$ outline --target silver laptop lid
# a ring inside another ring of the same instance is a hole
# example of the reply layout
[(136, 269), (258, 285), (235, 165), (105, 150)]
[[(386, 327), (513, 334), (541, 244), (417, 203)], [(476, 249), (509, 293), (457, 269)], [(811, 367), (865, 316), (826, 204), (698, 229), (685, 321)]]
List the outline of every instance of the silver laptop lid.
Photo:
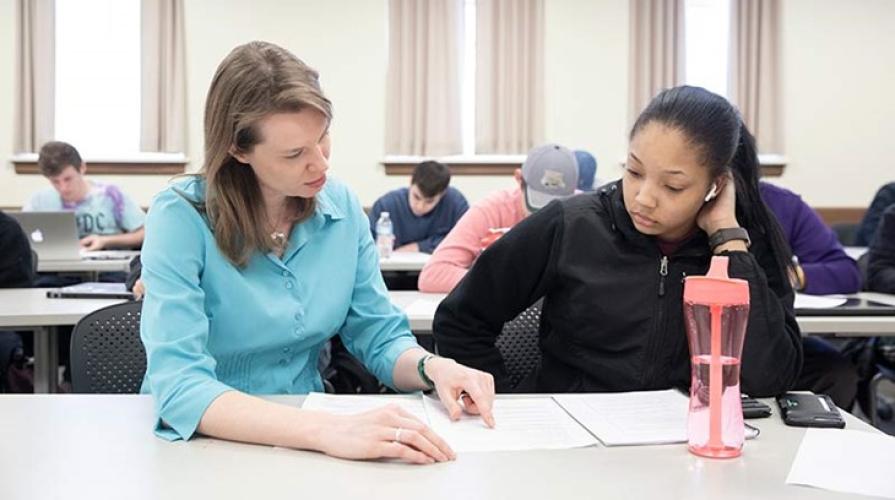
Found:
[(19, 222), (29, 239), (31, 246), (36, 252), (40, 261), (80, 260), (78, 235), (74, 212), (11, 212), (7, 214)]

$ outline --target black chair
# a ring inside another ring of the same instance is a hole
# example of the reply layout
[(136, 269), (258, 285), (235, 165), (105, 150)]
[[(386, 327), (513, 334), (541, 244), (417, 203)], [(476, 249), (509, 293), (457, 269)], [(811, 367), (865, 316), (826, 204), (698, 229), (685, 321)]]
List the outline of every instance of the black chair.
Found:
[(32, 268), (32, 273), (36, 276), (38, 272), (38, 255), (36, 251), (32, 249), (31, 248)]
[(71, 362), (72, 388), (74, 393), (130, 394), (138, 393), (146, 370), (146, 353), (140, 338), (140, 324), (142, 301), (112, 305), (96, 311), (84, 317), (77, 323), (72, 334), (70, 364)]
[(855, 223), (835, 223), (830, 226), (843, 246), (854, 246), (859, 228), (859, 224)]
[(530, 374), (539, 367), (541, 360), (541, 354), (539, 344), (539, 332), (541, 311), (543, 299), (540, 299), (514, 319), (504, 324), (501, 334), (496, 338), (496, 345), (504, 360), (512, 388), (517, 389), (522, 381)]

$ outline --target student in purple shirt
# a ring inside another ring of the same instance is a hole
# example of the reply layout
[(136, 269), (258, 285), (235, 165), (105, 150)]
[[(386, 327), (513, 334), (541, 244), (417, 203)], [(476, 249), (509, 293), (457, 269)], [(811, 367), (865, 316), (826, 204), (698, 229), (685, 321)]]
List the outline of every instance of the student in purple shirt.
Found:
[[(815, 211), (802, 200), (800, 196), (786, 189), (764, 182), (759, 182), (761, 197), (777, 218), (794, 255), (798, 260), (794, 285), (797, 291), (808, 294), (841, 294), (858, 292), (861, 288), (861, 277), (856, 262), (846, 255), (834, 232), (823, 222)], [(831, 344), (819, 337), (803, 337), (804, 362), (802, 370), (795, 386), (796, 390), (808, 390), (829, 395), (839, 407), (848, 410), (854, 402), (857, 391), (858, 377), (856, 367)]]

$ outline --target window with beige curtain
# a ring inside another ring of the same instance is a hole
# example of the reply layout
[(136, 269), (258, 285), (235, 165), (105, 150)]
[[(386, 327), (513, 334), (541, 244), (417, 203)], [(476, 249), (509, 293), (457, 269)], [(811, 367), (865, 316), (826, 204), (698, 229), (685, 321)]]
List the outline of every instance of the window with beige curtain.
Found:
[(85, 158), (124, 159), (139, 156), (141, 152), (184, 152), (186, 139), (183, 11), (182, 0), (18, 0), (17, 9), (15, 152), (34, 153), (48, 140), (64, 140), (76, 146)]
[(684, 45), (684, 0), (629, 0), (629, 125), (633, 125), (637, 117), (655, 95), (663, 89), (684, 83), (685, 56)]
[(386, 118), (386, 153), (392, 155), (438, 156), (462, 153), (460, 85), (463, 25), (463, 0), (389, 0), (389, 55), (387, 73)]
[(780, 109), (781, 62), (780, 57), (780, 8), (778, 0), (686, 0), (686, 83), (704, 87), (729, 99), (740, 111), (744, 121), (755, 136), (761, 153), (781, 153), (783, 148)]
[(37, 151), (42, 144), (52, 139), (54, 135), (55, 80), (55, 0), (17, 0), (15, 15), (16, 40), (14, 120), (14, 153), (28, 153)]
[(141, 77), (142, 81), (141, 96), (141, 151), (177, 153), (186, 151), (186, 112), (185, 41), (183, 0), (142, 0), (141, 11)]
[(421, 1), (389, 0), (389, 53), (386, 125), (386, 152), (390, 155), (435, 156), (443, 155), (522, 154), (543, 141), (544, 117), (544, 0), (447, 0)]
[(475, 120), (476, 154), (524, 154), (544, 140), (544, 29), (545, 21), (543, 0), (476, 0), (476, 77)]
[(783, 153), (783, 145), (780, 109), (781, 76), (780, 59), (780, 5), (778, 0), (731, 0), (729, 84), (729, 98), (739, 108), (745, 123), (755, 137), (758, 149), (763, 153)]

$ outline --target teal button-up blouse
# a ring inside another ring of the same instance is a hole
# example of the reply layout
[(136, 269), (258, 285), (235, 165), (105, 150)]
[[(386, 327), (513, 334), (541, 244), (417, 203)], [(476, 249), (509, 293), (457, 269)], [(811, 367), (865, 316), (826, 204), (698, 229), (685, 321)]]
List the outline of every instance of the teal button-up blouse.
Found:
[(252, 394), (303, 394), (324, 389), (317, 368), (318, 353), (326, 341), (338, 333), (346, 346), (382, 383), (393, 385), (392, 370), (400, 353), (417, 346), (405, 315), (390, 303), (380, 272), (377, 251), (370, 233), (368, 222), (357, 199), (344, 185), (331, 178), (317, 197), (315, 215), (294, 227), (282, 259), (273, 254), (255, 253), (243, 270), (231, 264), (219, 250), (205, 217), (189, 201), (203, 201), (205, 183), (196, 177), (171, 185), (155, 197), (147, 217), (145, 242), (142, 249), (143, 277), (147, 292), (142, 310), (141, 337), (146, 349), (148, 366), (141, 391), (153, 394), (158, 415), (157, 434), (170, 440), (191, 438), (209, 404), (224, 391), (237, 390)]

